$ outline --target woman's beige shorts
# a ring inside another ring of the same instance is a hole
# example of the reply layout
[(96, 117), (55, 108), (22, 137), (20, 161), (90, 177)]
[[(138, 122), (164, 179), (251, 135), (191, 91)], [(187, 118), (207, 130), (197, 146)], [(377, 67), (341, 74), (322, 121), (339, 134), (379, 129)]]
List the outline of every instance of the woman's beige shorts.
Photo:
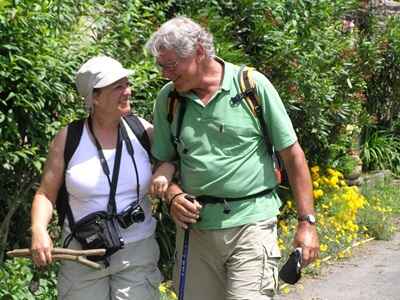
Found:
[[(99, 270), (95, 270), (79, 264), (75, 262), (64, 261), (61, 266), (58, 277), (58, 299), (67, 300), (136, 300), (152, 300), (159, 299), (159, 287), (162, 277), (157, 265), (159, 257), (159, 247), (153, 235), (152, 237), (125, 245), (125, 248), (118, 251), (111, 256), (110, 267)], [(70, 248), (80, 249), (76, 241), (72, 241)]]

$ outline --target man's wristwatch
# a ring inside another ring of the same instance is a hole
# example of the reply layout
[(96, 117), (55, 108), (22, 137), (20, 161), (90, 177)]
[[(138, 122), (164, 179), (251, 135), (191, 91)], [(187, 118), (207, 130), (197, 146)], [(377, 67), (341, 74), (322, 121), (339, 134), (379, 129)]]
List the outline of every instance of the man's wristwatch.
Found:
[(316, 220), (315, 216), (311, 214), (306, 214), (308, 215), (303, 215), (298, 217), (298, 221), (307, 221), (309, 224), (314, 225), (316, 224)]

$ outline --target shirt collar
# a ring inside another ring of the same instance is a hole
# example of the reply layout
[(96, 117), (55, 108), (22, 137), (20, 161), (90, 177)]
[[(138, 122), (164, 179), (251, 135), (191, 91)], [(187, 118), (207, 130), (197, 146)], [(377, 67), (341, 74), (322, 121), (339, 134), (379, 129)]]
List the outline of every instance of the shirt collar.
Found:
[(233, 65), (224, 61), (222, 58), (216, 56), (215, 59), (218, 62), (222, 64), (224, 70), (223, 74), (223, 78), (221, 86), (221, 90), (228, 91), (230, 90), (232, 83), (234, 71), (233, 73)]

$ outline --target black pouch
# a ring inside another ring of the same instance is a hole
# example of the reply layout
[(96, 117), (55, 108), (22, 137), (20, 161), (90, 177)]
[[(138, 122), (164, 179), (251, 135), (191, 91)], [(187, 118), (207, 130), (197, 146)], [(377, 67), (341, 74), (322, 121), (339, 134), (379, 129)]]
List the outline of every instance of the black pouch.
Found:
[(279, 275), (280, 279), (289, 284), (294, 284), (298, 282), (298, 281), (301, 277), (301, 254), (302, 256), (301, 248), (297, 249), (291, 253), (288, 259), (279, 272)]
[(106, 254), (103, 256), (89, 256), (88, 259), (95, 261), (99, 261), (105, 259), (123, 247), (124, 243), (119, 231), (115, 218), (109, 217), (106, 211), (97, 211), (86, 216), (77, 222), (75, 224), (72, 231), (72, 235), (79, 241), (84, 250), (102, 248), (106, 249)]

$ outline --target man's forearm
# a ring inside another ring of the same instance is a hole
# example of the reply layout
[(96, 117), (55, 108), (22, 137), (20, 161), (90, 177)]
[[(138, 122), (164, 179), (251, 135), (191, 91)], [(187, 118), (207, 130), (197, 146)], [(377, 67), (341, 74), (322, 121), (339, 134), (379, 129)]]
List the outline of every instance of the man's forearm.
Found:
[(286, 153), (282, 153), (284, 160), (285, 168), (286, 168), (293, 196), (296, 202), (298, 214), (300, 215), (315, 214), (314, 205), (312, 189), (312, 182), (310, 174), (306, 160), (303, 152), (299, 145), (297, 144), (294, 149), (289, 150), (290, 152)]

